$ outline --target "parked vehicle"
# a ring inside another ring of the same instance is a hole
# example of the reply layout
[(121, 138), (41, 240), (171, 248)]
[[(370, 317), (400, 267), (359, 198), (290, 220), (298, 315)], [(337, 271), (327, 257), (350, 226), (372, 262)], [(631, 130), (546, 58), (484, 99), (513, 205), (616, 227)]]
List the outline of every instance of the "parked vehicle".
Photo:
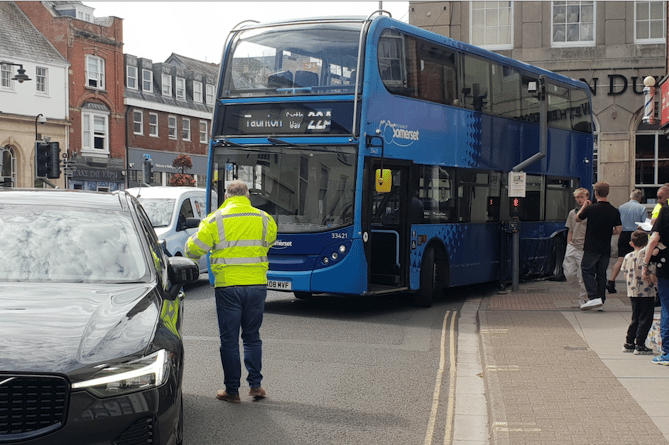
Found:
[(181, 331), (183, 312), (183, 285), (198, 278), (198, 266), (190, 259), (166, 256), (146, 214), (136, 199), (124, 192), (105, 193), (63, 190), (0, 191), (0, 243), (4, 247), (0, 276), (0, 442), (33, 445), (137, 443), (178, 444), (183, 443), (183, 407), (182, 396), (183, 348)]
[[(186, 240), (196, 232), (199, 222), (206, 217), (206, 190), (192, 187), (160, 187), (147, 187), (131, 188), (126, 191), (138, 198), (148, 215), (159, 239), (165, 241), (165, 246), (169, 254), (173, 256), (183, 256)], [(199, 259), (200, 273), (208, 273), (207, 255)], [(216, 208), (217, 195), (212, 200), (212, 209)]]

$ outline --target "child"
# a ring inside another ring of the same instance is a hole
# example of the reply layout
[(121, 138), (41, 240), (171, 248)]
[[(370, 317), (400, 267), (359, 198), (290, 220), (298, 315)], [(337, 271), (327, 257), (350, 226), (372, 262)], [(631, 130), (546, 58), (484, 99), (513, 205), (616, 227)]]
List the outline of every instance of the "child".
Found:
[(653, 354), (652, 349), (645, 347), (645, 341), (653, 322), (654, 308), (654, 298), (656, 294), (656, 286), (652, 283), (643, 281), (642, 265), (645, 255), (645, 247), (648, 243), (648, 234), (640, 229), (632, 233), (630, 244), (634, 250), (625, 256), (621, 267), (627, 286), (627, 294), (631, 301), (632, 311), (631, 322), (628, 329), (625, 343), (622, 349), (623, 352), (632, 352), (636, 355)]

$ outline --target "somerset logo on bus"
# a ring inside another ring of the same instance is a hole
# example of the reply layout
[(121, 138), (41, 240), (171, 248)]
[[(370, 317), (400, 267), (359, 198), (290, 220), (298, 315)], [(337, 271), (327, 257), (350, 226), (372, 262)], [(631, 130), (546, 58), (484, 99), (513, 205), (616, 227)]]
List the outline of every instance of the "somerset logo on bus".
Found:
[(412, 130), (408, 129), (408, 125), (404, 125), (391, 122), (392, 121), (381, 120), (378, 128), (383, 136), (385, 143), (389, 144), (393, 143), (400, 146), (406, 147), (419, 140), (419, 130)]

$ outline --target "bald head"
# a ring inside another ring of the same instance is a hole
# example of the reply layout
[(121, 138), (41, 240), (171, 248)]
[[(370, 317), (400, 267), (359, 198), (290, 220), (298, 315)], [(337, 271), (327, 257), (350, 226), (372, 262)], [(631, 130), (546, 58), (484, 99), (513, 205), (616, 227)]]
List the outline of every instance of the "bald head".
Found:
[(657, 195), (658, 199), (663, 205), (667, 204), (667, 200), (669, 199), (669, 186), (666, 186), (666, 185), (661, 187), (658, 191)]

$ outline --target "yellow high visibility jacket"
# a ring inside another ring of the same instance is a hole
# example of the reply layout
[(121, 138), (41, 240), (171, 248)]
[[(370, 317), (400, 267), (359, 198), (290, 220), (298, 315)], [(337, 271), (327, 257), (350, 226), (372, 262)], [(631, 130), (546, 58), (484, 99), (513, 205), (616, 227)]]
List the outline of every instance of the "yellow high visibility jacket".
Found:
[(262, 285), (267, 284), (268, 259), (267, 254), (277, 237), (277, 225), (269, 214), (253, 207), (247, 197), (243, 196), (229, 197), (219, 209), (209, 215), (201, 222), (197, 232), (189, 238), (186, 244), (186, 256), (195, 260), (210, 251), (211, 270), (215, 277), (215, 287), (221, 287), (245, 285)]

